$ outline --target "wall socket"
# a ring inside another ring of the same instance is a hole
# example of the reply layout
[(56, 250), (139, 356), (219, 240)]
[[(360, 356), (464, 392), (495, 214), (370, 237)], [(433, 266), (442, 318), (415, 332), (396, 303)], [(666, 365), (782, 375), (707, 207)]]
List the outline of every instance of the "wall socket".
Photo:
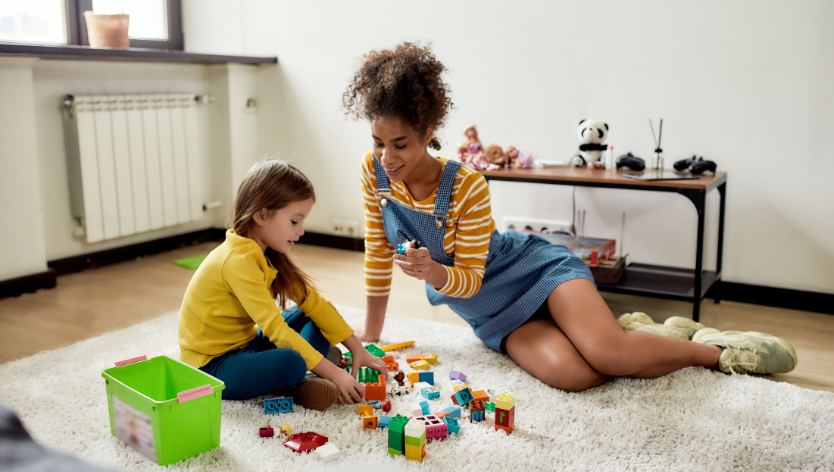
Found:
[(532, 218), (508, 216), (503, 218), (503, 227), (504, 231), (511, 229), (518, 231), (529, 229), (539, 232), (545, 229), (549, 232), (566, 232), (574, 235), (573, 224), (569, 221), (547, 220)]
[(335, 234), (344, 236), (353, 237), (359, 237), (359, 226), (356, 221), (352, 221), (339, 219), (332, 219), (332, 229)]

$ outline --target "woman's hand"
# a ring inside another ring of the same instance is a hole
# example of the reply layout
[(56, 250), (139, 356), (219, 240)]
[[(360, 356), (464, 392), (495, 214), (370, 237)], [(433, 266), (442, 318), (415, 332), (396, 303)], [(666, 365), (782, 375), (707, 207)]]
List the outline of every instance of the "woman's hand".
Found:
[(417, 249), (410, 249), (404, 254), (394, 254), (394, 262), (402, 269), (405, 274), (425, 281), (431, 271), (433, 262), (431, 258), (430, 251), (424, 247)]
[(387, 377), (388, 373), (386, 364), (381, 358), (374, 356), (363, 347), (361, 349), (357, 349), (357, 352), (351, 351), (353, 360), (352, 369), (353, 376), (356, 377), (360, 368), (364, 366), (379, 372)]

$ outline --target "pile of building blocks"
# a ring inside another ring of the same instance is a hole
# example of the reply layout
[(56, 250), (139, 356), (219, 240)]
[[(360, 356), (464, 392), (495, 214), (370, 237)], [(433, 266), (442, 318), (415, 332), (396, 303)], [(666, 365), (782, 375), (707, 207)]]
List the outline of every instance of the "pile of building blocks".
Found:
[(423, 422), (414, 419), (408, 422), (404, 428), (404, 436), (405, 458), (411, 460), (421, 462), (426, 455), (427, 431), (426, 427)]
[(388, 453), (393, 456), (403, 455), (405, 451), (404, 431), (409, 419), (399, 414), (389, 420), (388, 425)]
[(280, 396), (264, 400), (264, 414), (273, 414), (287, 412), (293, 412), (293, 401), (292, 397), (286, 397)]

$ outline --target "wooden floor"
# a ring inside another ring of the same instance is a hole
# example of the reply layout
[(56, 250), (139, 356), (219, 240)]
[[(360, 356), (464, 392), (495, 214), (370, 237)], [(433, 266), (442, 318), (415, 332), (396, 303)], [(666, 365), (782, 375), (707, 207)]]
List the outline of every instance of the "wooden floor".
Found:
[[(173, 260), (207, 253), (219, 244), (212, 242), (60, 277), (57, 288), (0, 300), (0, 364), (46, 350), (51, 350), (179, 310), (183, 294), (193, 272), (173, 265)], [(728, 302), (718, 304), (706, 299), (702, 305), (701, 322), (721, 330), (761, 331), (783, 337), (793, 344), (798, 354), (799, 362), (797, 369), (789, 374), (769, 376), (772, 380), (788, 382), (809, 389), (834, 391), (834, 316), (822, 314)], [(293, 248), (293, 256), (300, 266), (316, 279), (316, 288), (333, 303), (364, 308), (363, 253), (299, 245)], [(424, 284), (395, 270), (389, 315), (426, 319), (465, 326), (469, 326), (446, 307), (433, 307), (426, 301)], [(691, 305), (687, 303), (624, 295), (602, 293), (614, 315), (635, 311), (646, 312), (659, 322), (672, 315), (691, 316)]]

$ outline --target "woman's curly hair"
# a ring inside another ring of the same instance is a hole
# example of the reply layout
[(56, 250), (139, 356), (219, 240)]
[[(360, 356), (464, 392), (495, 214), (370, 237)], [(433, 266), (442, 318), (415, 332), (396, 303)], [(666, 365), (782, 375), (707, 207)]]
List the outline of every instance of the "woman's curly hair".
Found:
[[(447, 113), (453, 106), (450, 96), (451, 92), (449, 86), (443, 82), (441, 75), (446, 69), (444, 65), (436, 59), (429, 46), (422, 47), (418, 44), (404, 42), (392, 50), (373, 51), (364, 56), (362, 66), (356, 73), (343, 97), (343, 107), (346, 115), (359, 119), (372, 120), (381, 117), (398, 117), (413, 127), (423, 136), (430, 127), (436, 130), (443, 126)], [(440, 150), (440, 142), (433, 136), (428, 146), (436, 150)]]

